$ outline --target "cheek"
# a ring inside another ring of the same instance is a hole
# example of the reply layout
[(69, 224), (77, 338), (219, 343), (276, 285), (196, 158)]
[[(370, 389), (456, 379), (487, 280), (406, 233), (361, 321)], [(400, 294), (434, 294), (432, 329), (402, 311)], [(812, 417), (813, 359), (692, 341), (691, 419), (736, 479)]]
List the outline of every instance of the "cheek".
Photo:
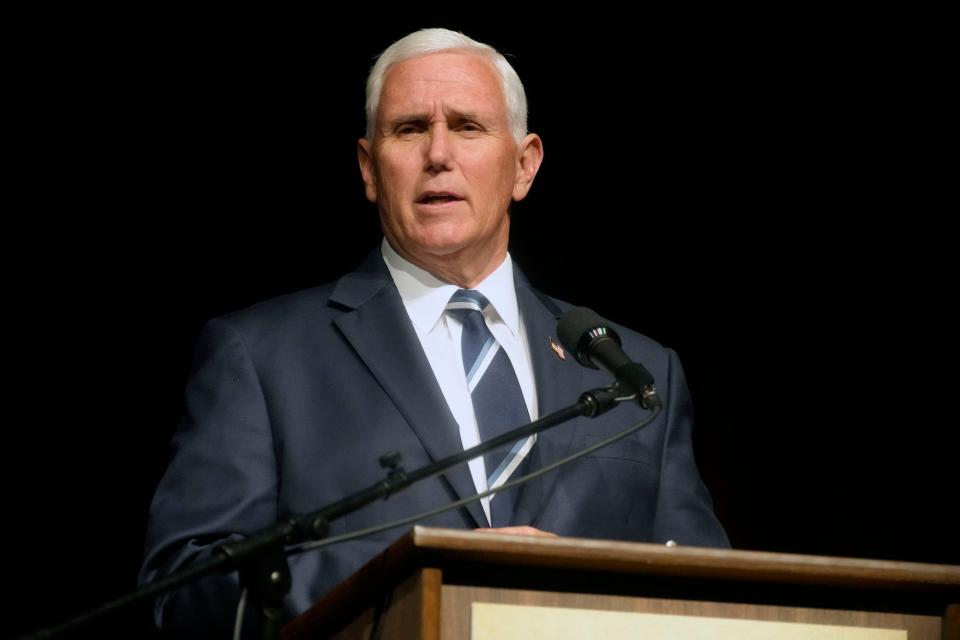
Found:
[(488, 155), (483, 157), (461, 162), (461, 166), (465, 175), (471, 184), (481, 186), (486, 196), (499, 200), (505, 192), (511, 193), (515, 179), (515, 162), (512, 155), (500, 155), (494, 156)]
[(511, 191), (516, 178), (517, 165), (515, 156), (511, 153), (504, 152), (497, 160), (499, 183), (502, 186), (508, 187)]
[(508, 164), (509, 161), (505, 160), (501, 170), (496, 177), (497, 198), (504, 206), (508, 206), (512, 200), (514, 187), (516, 180), (516, 173), (512, 164)]
[(380, 195), (383, 203), (387, 205), (394, 216), (401, 215), (408, 207), (408, 202), (410, 198), (408, 194), (409, 189), (405, 185), (402, 179), (402, 175), (395, 173), (390, 173), (383, 176), (384, 179), (381, 185)]
[(400, 154), (395, 155), (391, 157), (381, 157), (378, 164), (379, 170), (379, 185), (381, 192), (386, 195), (388, 199), (393, 200), (400, 198), (407, 192), (412, 190), (412, 186), (418, 175), (418, 165), (414, 159), (404, 157)]

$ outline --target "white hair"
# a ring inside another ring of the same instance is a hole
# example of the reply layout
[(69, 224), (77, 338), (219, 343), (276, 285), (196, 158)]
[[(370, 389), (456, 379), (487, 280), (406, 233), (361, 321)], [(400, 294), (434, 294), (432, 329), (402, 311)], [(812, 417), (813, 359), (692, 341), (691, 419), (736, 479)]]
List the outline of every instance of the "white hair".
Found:
[(456, 50), (478, 55), (486, 58), (493, 64), (501, 80), (506, 103), (508, 122), (515, 141), (520, 144), (527, 133), (527, 102), (523, 85), (517, 73), (504, 57), (491, 46), (477, 42), (461, 33), (441, 28), (430, 28), (414, 32), (395, 42), (379, 55), (367, 78), (366, 91), (366, 138), (372, 142), (376, 124), (376, 118), (386, 73), (391, 66), (408, 59), (438, 52)]

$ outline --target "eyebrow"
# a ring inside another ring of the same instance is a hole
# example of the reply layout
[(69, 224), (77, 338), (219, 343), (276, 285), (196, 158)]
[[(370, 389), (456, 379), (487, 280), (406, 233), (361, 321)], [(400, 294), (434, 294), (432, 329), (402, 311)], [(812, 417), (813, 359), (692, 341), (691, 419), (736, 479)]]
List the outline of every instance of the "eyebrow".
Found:
[[(476, 112), (460, 111), (452, 111), (446, 115), (447, 121), (472, 121), (482, 123), (487, 123), (493, 119), (485, 117)], [(409, 114), (402, 114), (389, 120), (389, 124), (394, 127), (401, 124), (410, 123), (424, 123), (430, 121), (430, 115), (426, 113), (411, 113)]]

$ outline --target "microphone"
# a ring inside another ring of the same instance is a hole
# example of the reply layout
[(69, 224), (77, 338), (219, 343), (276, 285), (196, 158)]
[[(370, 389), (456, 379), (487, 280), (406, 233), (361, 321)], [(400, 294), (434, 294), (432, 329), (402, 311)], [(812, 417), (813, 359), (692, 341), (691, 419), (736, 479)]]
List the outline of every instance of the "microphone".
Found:
[(575, 307), (563, 315), (558, 322), (557, 331), (561, 343), (583, 366), (604, 371), (615, 377), (618, 383), (636, 395), (641, 406), (648, 410), (662, 404), (654, 387), (654, 378), (641, 363), (633, 362), (622, 350), (620, 338), (604, 319), (590, 309), (583, 307)]

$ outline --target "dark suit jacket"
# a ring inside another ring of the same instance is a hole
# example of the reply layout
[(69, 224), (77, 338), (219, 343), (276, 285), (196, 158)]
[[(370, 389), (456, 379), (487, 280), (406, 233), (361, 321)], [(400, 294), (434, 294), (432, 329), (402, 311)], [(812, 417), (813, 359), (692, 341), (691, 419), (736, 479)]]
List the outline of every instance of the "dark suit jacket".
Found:
[[(209, 554), (217, 544), (268, 526), (283, 517), (316, 510), (384, 477), (377, 458), (387, 451), (399, 451), (408, 470), (462, 450), (458, 430), (378, 249), (355, 271), (333, 284), (274, 299), (208, 323), (198, 345), (197, 362), (187, 386), (185, 417), (173, 440), (172, 460), (152, 503), (142, 581), (152, 580)], [(566, 536), (718, 546), (729, 545), (696, 469), (691, 446), (692, 410), (680, 364), (674, 352), (637, 333), (613, 324), (622, 338), (625, 352), (651, 370), (665, 406), (656, 422), (625, 439), (521, 487), (517, 521)], [(530, 342), (540, 416), (575, 402), (583, 391), (610, 384), (608, 375), (582, 367), (569, 355), (562, 361), (549, 346), (559, 315), (570, 306), (538, 293), (516, 269), (517, 299)], [(303, 610), (404, 532), (396, 530), (290, 558), (294, 586), (286, 602), (290, 616)], [(442, 476), (432, 478), (333, 523), (331, 534), (341, 534), (410, 515), (477, 493), (466, 464)], [(156, 612), (166, 626), (209, 637), (208, 623), (230, 624), (239, 594), (235, 576), (218, 576), (159, 600)], [(647, 414), (632, 402), (596, 419), (581, 418), (541, 434), (530, 456), (533, 469), (641, 421)], [(488, 526), (478, 502), (429, 519), (425, 524), (459, 528)]]

